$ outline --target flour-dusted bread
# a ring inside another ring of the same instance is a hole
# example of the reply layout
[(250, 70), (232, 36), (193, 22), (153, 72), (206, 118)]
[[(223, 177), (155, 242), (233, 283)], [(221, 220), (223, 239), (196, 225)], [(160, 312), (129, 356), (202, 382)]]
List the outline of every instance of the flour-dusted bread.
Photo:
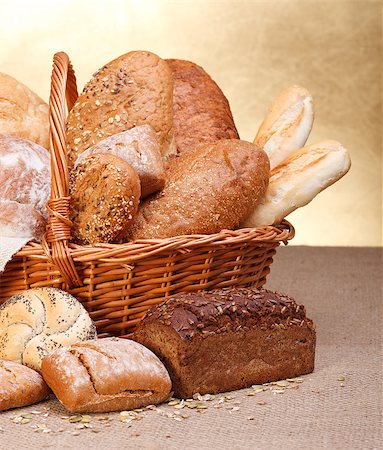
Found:
[(172, 111), (173, 79), (169, 68), (165, 61), (154, 54), (146, 51), (134, 51), (123, 55), (107, 64), (95, 73), (92, 78), (87, 84), (67, 118), (67, 132), (66, 139), (70, 167), (72, 167), (79, 154), (107, 137), (143, 124), (149, 124), (155, 131), (159, 141), (162, 156), (173, 153), (173, 115)]
[(193, 151), (198, 144), (205, 143), (211, 143), (223, 139), (239, 139), (228, 101), (219, 87), (205, 71), (202, 67), (189, 61), (174, 59), (167, 59), (166, 61), (170, 67), (174, 80), (173, 102), (174, 124), (174, 135), (178, 154)]
[(51, 182), (49, 152), (40, 146), (30, 141), (16, 137), (0, 134), (0, 201), (1, 205), (0, 222), (0, 235), (6, 236), (40, 238), (44, 230), (47, 218), (46, 204), (49, 198)]
[(316, 339), (314, 326), (311, 320), (306, 317), (305, 308), (287, 296), (262, 289), (248, 288), (232, 288), (204, 292), (179, 294), (172, 297), (163, 304), (151, 309), (139, 324), (134, 334), (133, 338), (153, 351), (165, 365), (169, 372), (173, 384), (172, 388), (176, 397), (189, 398), (196, 393), (202, 394), (224, 392), (248, 387), (252, 385), (294, 377), (312, 372), (314, 368), (315, 345)]
[(88, 156), (96, 154), (110, 154), (118, 157), (129, 163), (137, 172), (141, 186), (141, 198), (145, 198), (149, 195), (162, 189), (165, 183), (165, 170), (163, 161), (161, 155), (159, 142), (156, 134), (152, 127), (148, 125), (141, 125), (109, 137), (99, 142), (95, 145), (79, 155), (75, 163), (75, 167)]
[(292, 153), (305, 145), (311, 130), (314, 118), (314, 109), (312, 96), (306, 89), (300, 86), (294, 85), (284, 90), (275, 100), (266, 115), (259, 129), (254, 142), (267, 153), (270, 161), (270, 168), (273, 169), (281, 163), (288, 159)]
[(143, 346), (131, 340), (111, 338), (94, 341), (89, 341), (66, 348), (62, 348), (44, 358), (42, 366), (42, 372), (45, 380), (62, 404), (69, 410), (73, 412), (103, 412), (133, 409), (162, 402), (168, 397), (171, 387), (170, 378), (165, 368), (158, 358), (149, 350)]
[(0, 359), (21, 363), (39, 372), (43, 357), (52, 351), (64, 345), (70, 345), (74, 343), (96, 337), (96, 329), (94, 324), (83, 306), (71, 295), (61, 290), (53, 288), (38, 288), (25, 291), (12, 297), (0, 306)]
[(262, 198), (267, 188), (269, 177), (269, 162), (266, 154), (253, 144), (235, 139), (230, 140), (222, 140), (209, 144), (203, 144), (194, 152), (185, 153), (177, 158), (173, 162), (169, 171), (167, 182), (163, 191), (150, 197), (142, 203), (135, 221), (128, 237), (132, 239), (163, 238), (180, 235), (193, 234), (210, 234), (218, 232), (224, 229), (234, 229), (248, 216)]
[(89, 244), (105, 242), (117, 242), (125, 235), (136, 215), (140, 198), (140, 183), (137, 173), (130, 164), (118, 157), (110, 154), (94, 154), (82, 160), (70, 174), (70, 191), (71, 197), (70, 216), (73, 223), (72, 230), (72, 236), (76, 242), (83, 244)]
[(9, 361), (4, 361), (0, 360), (0, 411), (4, 411), (13, 408), (30, 405), (46, 399), (49, 395), (49, 389), (40, 374), (33, 370), (21, 364)]
[(306, 205), (320, 192), (334, 183), (346, 174), (350, 168), (351, 162), (348, 152), (339, 142), (328, 140), (302, 148), (294, 153), (285, 161), (271, 172), (270, 182), (265, 196), (249, 217), (243, 223), (243, 227), (254, 227), (277, 224), (285, 217), (298, 208)]
[(4, 134), (27, 139), (47, 149), (49, 148), (49, 128), (48, 105), (39, 97), (26, 86), (7, 74), (0, 73), (0, 134)]

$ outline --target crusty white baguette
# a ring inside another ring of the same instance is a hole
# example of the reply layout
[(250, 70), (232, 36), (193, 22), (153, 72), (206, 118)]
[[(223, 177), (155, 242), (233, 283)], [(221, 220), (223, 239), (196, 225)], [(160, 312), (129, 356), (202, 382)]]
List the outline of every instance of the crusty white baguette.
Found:
[(286, 161), (274, 169), (271, 174), (269, 186), (263, 200), (243, 224), (244, 227), (255, 227), (279, 223), (286, 216), (298, 208), (307, 204), (320, 192), (338, 180), (348, 172), (351, 164), (350, 156), (345, 148), (337, 141), (326, 140), (303, 148), (297, 151)]
[(306, 142), (311, 130), (314, 118), (314, 113), (313, 100), (309, 92), (304, 88), (297, 85), (293, 85), (284, 90), (275, 100), (266, 115), (261, 125), (255, 138), (254, 143), (264, 150), (269, 157), (271, 170), (285, 160), (295, 151), (303, 147)]

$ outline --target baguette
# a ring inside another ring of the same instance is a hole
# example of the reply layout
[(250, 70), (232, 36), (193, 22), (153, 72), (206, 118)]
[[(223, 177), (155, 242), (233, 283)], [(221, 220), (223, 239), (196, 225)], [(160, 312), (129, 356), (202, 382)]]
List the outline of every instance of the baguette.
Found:
[(350, 168), (351, 162), (348, 152), (339, 142), (328, 140), (302, 148), (294, 153), (290, 158), (271, 172), (270, 182), (265, 197), (250, 216), (243, 223), (243, 227), (255, 227), (276, 224), (289, 214), (298, 208), (306, 205), (320, 192), (334, 183), (346, 174)]

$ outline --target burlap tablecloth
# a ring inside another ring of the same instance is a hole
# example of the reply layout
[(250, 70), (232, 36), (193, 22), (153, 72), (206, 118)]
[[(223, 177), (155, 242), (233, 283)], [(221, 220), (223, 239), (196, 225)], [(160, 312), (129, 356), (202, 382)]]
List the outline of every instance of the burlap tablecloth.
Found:
[(324, 248), (289, 247), (278, 250), (268, 284), (270, 288), (288, 293), (306, 306), (309, 316), (317, 323), (317, 351), (315, 372), (303, 378), (303, 383), (290, 383), (299, 389), (285, 389), (276, 387), (277, 393), (266, 391), (258, 393), (250, 389), (229, 393), (232, 398), (220, 403), (221, 396), (216, 396), (213, 401), (206, 402), (208, 409), (177, 409), (173, 406), (160, 406), (159, 410), (139, 413), (144, 419), (123, 423), (118, 413), (110, 414), (107, 421), (91, 417), (90, 424), (94, 429), (86, 429), (87, 423), (71, 423), (64, 417), (67, 413), (53, 400), (21, 410), (29, 414), (23, 424), (14, 423), (15, 417), (22, 411), (16, 410), (0, 414), (0, 450), (45, 449), (178, 449), (364, 449), (382, 448), (382, 256), (382, 249), (364, 248)]

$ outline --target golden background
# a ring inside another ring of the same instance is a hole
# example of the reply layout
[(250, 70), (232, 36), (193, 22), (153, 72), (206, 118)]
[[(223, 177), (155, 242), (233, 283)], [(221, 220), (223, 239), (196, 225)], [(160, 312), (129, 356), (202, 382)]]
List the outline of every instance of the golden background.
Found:
[(242, 139), (252, 140), (269, 104), (282, 89), (291, 84), (300, 84), (311, 90), (316, 106), (316, 118), (309, 143), (328, 138), (339, 140), (349, 149), (352, 160), (352, 168), (345, 178), (318, 196), (312, 203), (289, 216), (298, 233), (292, 244), (377, 246), (382, 244), (382, 144), (381, 140), (382, 96), (382, 1), (244, 1), (240, 0), (224, 1), (109, 0), (79, 1), (19, 1), (1, 0), (0, 55), (0, 71), (8, 73), (26, 84), (48, 101), (52, 53), (63, 49), (70, 55), (77, 74), (79, 89), (101, 65), (130, 50), (147, 49), (165, 58), (172, 57), (191, 60), (203, 66), (221, 87), (229, 100)]

